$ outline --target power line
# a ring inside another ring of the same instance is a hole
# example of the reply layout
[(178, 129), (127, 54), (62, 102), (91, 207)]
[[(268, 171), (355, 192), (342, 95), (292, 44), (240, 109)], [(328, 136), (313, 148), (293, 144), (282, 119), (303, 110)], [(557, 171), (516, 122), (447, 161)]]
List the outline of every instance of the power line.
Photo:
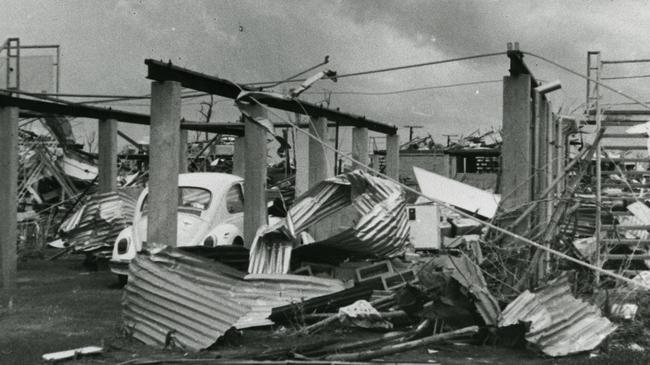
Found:
[(602, 80), (610, 80), (629, 79), (646, 78), (650, 77), (650, 74), (646, 75), (638, 75), (624, 76), (604, 77), (599, 78)]
[[(427, 62), (400, 66), (369, 70), (350, 73), (327, 77), (323, 77), (323, 79), (331, 79), (335, 78), (340, 79), (342, 78), (359, 76), (387, 72), (421, 67), (468, 60), (482, 58), (505, 55), (508, 53), (506, 52), (496, 52), (492, 53), (488, 53), (469, 56)], [(271, 84), (275, 84), (284, 80), (272, 81), (260, 82), (244, 83), (245, 86), (259, 86)], [(307, 79), (295, 79), (290, 82), (301, 82)]]
[[(431, 86), (391, 91), (379, 92), (348, 91), (331, 91), (332, 94), (343, 95), (366, 95), (370, 96), (389, 95), (393, 95), (421, 91), (436, 89), (440, 89), (476, 85), (494, 83), (501, 83), (503, 80), (487, 80), (483, 81), (467, 82), (460, 83), (441, 85)], [(318, 92), (309, 92), (309, 94), (318, 94)]]
[(609, 90), (626, 98), (635, 102), (645, 108), (650, 109), (649, 105), (645, 103), (610, 86), (571, 69), (556, 62), (541, 56), (528, 52), (523, 51), (523, 53), (528, 55), (539, 59), (557, 67), (586, 80), (593, 82)]

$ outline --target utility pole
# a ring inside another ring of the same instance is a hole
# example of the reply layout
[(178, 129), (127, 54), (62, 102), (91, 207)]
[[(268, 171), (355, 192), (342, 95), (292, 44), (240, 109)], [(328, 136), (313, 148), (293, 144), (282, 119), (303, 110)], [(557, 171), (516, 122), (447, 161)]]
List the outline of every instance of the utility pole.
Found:
[(443, 136), (447, 137), (447, 147), (449, 147), (451, 142), (451, 137), (458, 137), (458, 134), (443, 134)]
[(404, 127), (410, 128), (409, 129), (409, 142), (412, 141), (413, 137), (413, 129), (419, 128), (423, 128), (423, 126), (421, 125), (405, 125)]

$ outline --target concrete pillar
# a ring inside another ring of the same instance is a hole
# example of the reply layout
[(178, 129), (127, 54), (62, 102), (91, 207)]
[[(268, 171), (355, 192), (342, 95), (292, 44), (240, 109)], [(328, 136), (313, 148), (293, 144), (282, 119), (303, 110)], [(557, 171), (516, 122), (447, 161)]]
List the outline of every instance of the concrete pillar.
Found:
[(98, 187), (100, 193), (104, 193), (116, 191), (117, 187), (117, 127), (117, 121), (110, 119), (98, 121)]
[(504, 77), (503, 98), (503, 124), (502, 171), (502, 195), (509, 195), (503, 203), (505, 208), (520, 206), (530, 201), (531, 197), (531, 190), (529, 182), (532, 161), (531, 104), (530, 95), (531, 79), (530, 75), (520, 75)]
[(188, 145), (187, 140), (188, 142), (188, 130), (181, 129), (179, 132), (179, 173), (188, 173), (188, 156), (187, 151)]
[(242, 177), (244, 176), (245, 169), (246, 141), (245, 137), (237, 137), (234, 144), (233, 159), (233, 169), (232, 174)]
[(14, 289), (16, 284), (16, 272), (17, 218), (17, 187), (18, 165), (18, 107), (0, 107), (0, 171), (2, 171), (2, 178), (0, 178), (0, 287), (4, 289)]
[(149, 208), (147, 238), (147, 242), (154, 243), (162, 243), (175, 247), (177, 243), (178, 176), (179, 172), (180, 128), (181, 99), (180, 94), (181, 86), (179, 82), (171, 81), (152, 82), (152, 87), (149, 168)]
[(365, 171), (367, 169), (361, 165), (367, 166), (369, 164), (368, 143), (368, 128), (354, 127), (352, 131), (352, 159), (359, 161), (362, 165), (353, 162), (353, 169), (361, 169)]
[[(546, 111), (547, 111), (547, 99), (540, 93), (535, 90), (534, 97), (534, 121), (533, 144), (534, 148), (533, 159), (533, 196), (535, 200), (539, 200), (541, 192), (545, 189), (546, 181), (546, 170), (548, 142), (547, 133), (549, 129)], [(536, 223), (546, 222), (546, 208), (547, 204), (541, 201), (537, 206), (535, 218)]]
[[(332, 175), (333, 169), (328, 168), (326, 149), (320, 142), (310, 138), (308, 151), (309, 157), (308, 167), (309, 171), (308, 178), (308, 184), (309, 188)], [(321, 139), (326, 144), (329, 140), (327, 121), (328, 119), (321, 117), (315, 119), (310, 123), (309, 132), (313, 135)]]
[(294, 162), (296, 170), (295, 187), (295, 194), (297, 198), (308, 190), (309, 186), (309, 160), (308, 155), (310, 138), (304, 134), (296, 130), (295, 135), (295, 141), (293, 147), (295, 149), (296, 157)]
[[(267, 223), (266, 192), (267, 164), (267, 153), (266, 130), (250, 119), (245, 117), (245, 165), (244, 178), (245, 182), (244, 187), (244, 242), (246, 248), (250, 248), (256, 233), (259, 227)], [(251, 117), (258, 118), (267, 118), (266, 109), (257, 104), (250, 104), (252, 105), (240, 106), (240, 109), (244, 108)]]
[[(521, 208), (532, 199), (532, 191), (529, 178), (533, 164), (532, 147), (532, 133), (531, 76), (523, 74), (504, 77), (503, 92), (503, 131), (501, 191), (503, 198), (501, 205), (503, 209)], [(515, 232), (524, 233), (528, 227), (528, 222), (524, 221), (519, 227), (515, 227)]]
[(389, 177), (396, 179), (399, 179), (399, 136), (396, 132), (396, 134), (386, 136), (386, 146), (385, 169), (385, 174)]

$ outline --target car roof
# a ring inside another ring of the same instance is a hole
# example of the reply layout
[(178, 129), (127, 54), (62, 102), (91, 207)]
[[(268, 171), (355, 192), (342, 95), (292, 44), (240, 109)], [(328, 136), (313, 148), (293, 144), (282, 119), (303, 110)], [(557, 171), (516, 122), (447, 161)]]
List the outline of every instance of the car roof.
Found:
[(185, 187), (189, 186), (203, 188), (214, 192), (229, 188), (234, 183), (244, 181), (241, 177), (235, 175), (223, 173), (209, 172), (201, 172), (199, 173), (185, 173), (179, 175), (178, 185)]

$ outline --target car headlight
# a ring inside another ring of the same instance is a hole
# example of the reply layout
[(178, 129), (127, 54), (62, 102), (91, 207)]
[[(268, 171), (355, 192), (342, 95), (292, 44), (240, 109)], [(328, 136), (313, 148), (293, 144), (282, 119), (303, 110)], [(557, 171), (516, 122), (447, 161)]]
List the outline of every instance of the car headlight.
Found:
[(215, 246), (215, 242), (213, 237), (212, 236), (208, 236), (204, 241), (204, 246), (209, 247), (213, 247)]

